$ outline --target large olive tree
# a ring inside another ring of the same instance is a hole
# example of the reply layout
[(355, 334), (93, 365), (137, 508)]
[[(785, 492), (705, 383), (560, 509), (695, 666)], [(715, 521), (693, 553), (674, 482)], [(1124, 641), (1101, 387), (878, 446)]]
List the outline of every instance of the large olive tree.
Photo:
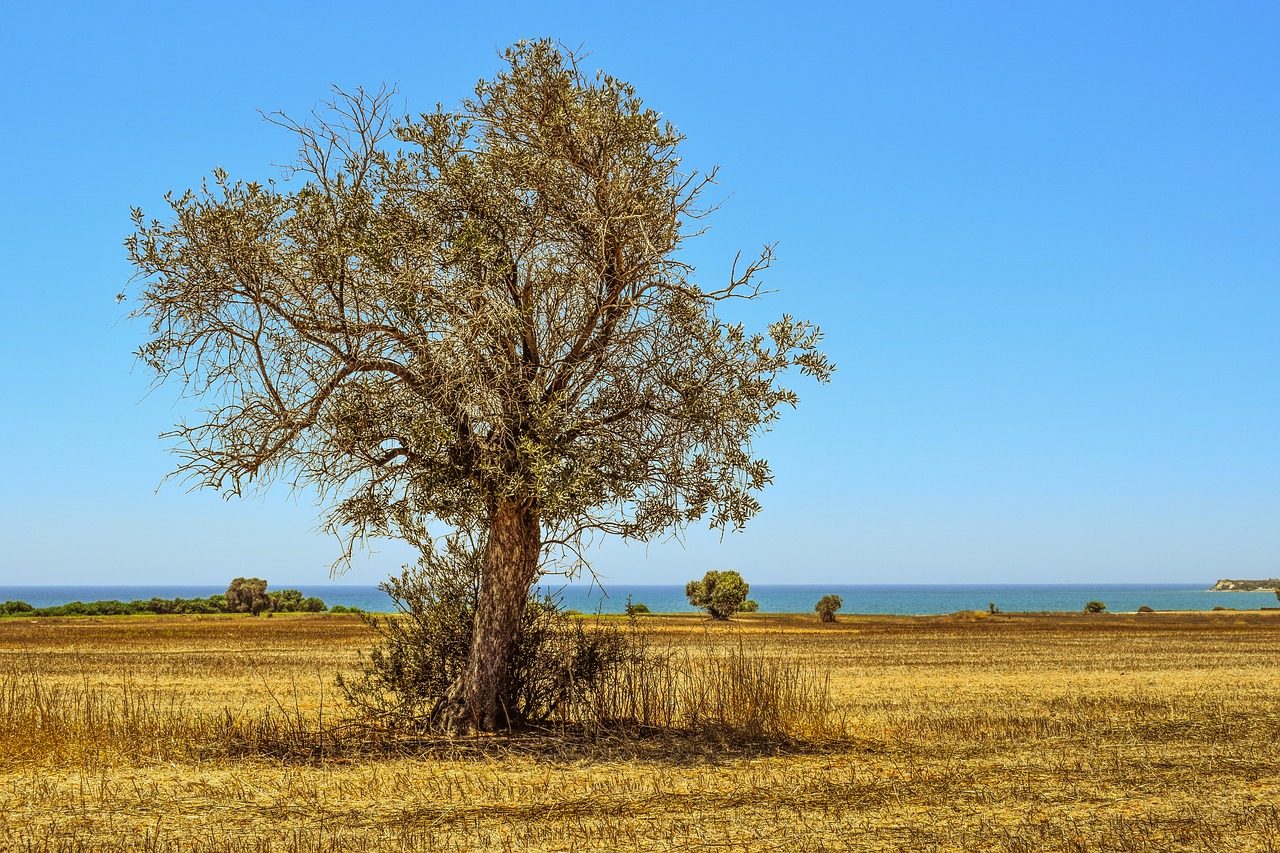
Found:
[(166, 220), (147, 220), (138, 209), (127, 248), (141, 284), (136, 314), (150, 323), (140, 356), (158, 375), (206, 402), (197, 419), (174, 428), (179, 475), (228, 494), (279, 480), (316, 488), (328, 508), (324, 523), (353, 546), (367, 536), (402, 537), (426, 547), (431, 520), (484, 534), (483, 572), (470, 662), (439, 711), (450, 725), (493, 730), (504, 718), (499, 698), (520, 613), (545, 553), (580, 554), (583, 537), (598, 533), (642, 541), (702, 519), (719, 528), (742, 526), (759, 508), (755, 495), (772, 479), (766, 460), (752, 457), (751, 442), (797, 397), (781, 381), (792, 368), (825, 382), (830, 372), (817, 328), (786, 316), (758, 335), (716, 317), (721, 300), (755, 297), (771, 252), (732, 272), (721, 287), (700, 287), (678, 252), (706, 211), (700, 199), (712, 176), (683, 170), (676, 152), (682, 137), (621, 80), (583, 73), (574, 54), (542, 40), (508, 48), (503, 70), (455, 109), (395, 120), (388, 91), (343, 93), (305, 122), (272, 115), (301, 142), (290, 182), (235, 181), (219, 168), (201, 189), (170, 196)]

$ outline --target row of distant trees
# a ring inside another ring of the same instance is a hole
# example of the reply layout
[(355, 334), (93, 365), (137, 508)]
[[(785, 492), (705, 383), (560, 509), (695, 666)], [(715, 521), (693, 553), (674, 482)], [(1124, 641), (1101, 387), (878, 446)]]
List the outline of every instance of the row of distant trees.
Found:
[[(749, 585), (737, 571), (712, 571), (707, 572), (702, 580), (692, 580), (686, 586), (686, 596), (693, 606), (707, 611), (713, 619), (725, 620), (735, 613), (758, 611), (758, 602), (748, 599)], [(839, 595), (829, 594), (820, 599), (814, 609), (824, 622), (835, 622), (835, 612), (843, 605)], [(636, 608), (628, 604), (628, 614)]]
[(202, 598), (186, 599), (182, 598), (166, 599), (155, 597), (148, 600), (75, 602), (48, 607), (38, 608), (22, 601), (7, 601), (0, 605), (0, 616), (26, 615), (31, 616), (90, 616), (247, 613), (257, 616), (263, 613), (324, 612), (329, 609), (319, 597), (304, 597), (299, 590), (289, 589), (267, 592), (267, 581), (256, 578), (235, 578), (225, 593)]

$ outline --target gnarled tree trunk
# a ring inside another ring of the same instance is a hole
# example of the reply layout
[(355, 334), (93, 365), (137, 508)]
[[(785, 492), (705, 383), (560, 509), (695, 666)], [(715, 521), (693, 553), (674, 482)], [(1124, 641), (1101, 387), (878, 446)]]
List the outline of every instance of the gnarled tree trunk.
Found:
[(444, 727), (461, 733), (470, 730), (491, 731), (507, 724), (516, 709), (505, 708), (511, 656), (529, 590), (536, 577), (541, 547), (541, 528), (537, 512), (524, 503), (503, 502), (497, 506), (491, 517), (484, 553), (481, 582), (467, 669), (435, 708), (436, 719)]

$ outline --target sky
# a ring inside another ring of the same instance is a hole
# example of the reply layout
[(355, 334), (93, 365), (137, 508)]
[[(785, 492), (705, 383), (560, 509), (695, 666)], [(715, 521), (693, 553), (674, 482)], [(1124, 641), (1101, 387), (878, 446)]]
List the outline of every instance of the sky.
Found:
[(336, 580), (329, 573), (339, 546), (316, 531), (321, 508), (279, 487), (240, 501), (162, 481), (177, 461), (157, 436), (194, 408), (133, 360), (146, 331), (115, 298), (133, 275), (123, 247), (131, 205), (163, 217), (163, 194), (195, 186), (218, 165), (245, 181), (278, 177), (296, 146), (258, 111), (304, 116), (333, 87), (396, 85), (407, 113), (455, 104), (500, 69), (499, 51), (521, 38), (551, 37), (591, 53), (585, 64), (626, 80), (685, 135), (683, 164), (717, 172), (719, 208), (688, 253), (706, 287), (726, 281), (734, 254), (777, 242), (778, 261), (763, 282), (775, 293), (738, 311), (756, 329), (785, 312), (819, 324), (837, 372), (829, 386), (794, 377), (801, 402), (753, 445), (775, 471), (760, 514), (740, 533), (697, 530), (643, 547), (603, 543), (591, 553), (605, 584), (682, 583), (710, 569), (737, 569), (751, 583), (1193, 582), (1280, 576), (1280, 5), (1267, 2), (876, 3), (534, 4), (338, 4), (308, 3), (13, 4), (0, 31), (2, 216), (0, 426), (0, 584), (218, 584), (244, 574), (282, 584), (377, 583), (414, 557), (401, 543), (379, 543)]

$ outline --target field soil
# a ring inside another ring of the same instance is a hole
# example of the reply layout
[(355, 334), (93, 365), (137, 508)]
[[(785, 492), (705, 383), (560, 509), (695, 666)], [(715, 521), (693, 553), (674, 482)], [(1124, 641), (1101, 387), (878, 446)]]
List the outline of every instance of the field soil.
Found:
[(1203, 613), (998, 615), (967, 613), (941, 617), (842, 617), (832, 625), (811, 616), (743, 615), (723, 625), (692, 616), (644, 617), (650, 635), (699, 654), (722, 647), (789, 661), (827, 682), (838, 724), (819, 736), (760, 740), (718, 737), (716, 731), (585, 737), (571, 733), (380, 742), (360, 734), (334, 685), (335, 674), (353, 672), (375, 637), (355, 616), (0, 619), (0, 851), (468, 851), (472, 850), (1243, 851), (1280, 851), (1280, 611)]

